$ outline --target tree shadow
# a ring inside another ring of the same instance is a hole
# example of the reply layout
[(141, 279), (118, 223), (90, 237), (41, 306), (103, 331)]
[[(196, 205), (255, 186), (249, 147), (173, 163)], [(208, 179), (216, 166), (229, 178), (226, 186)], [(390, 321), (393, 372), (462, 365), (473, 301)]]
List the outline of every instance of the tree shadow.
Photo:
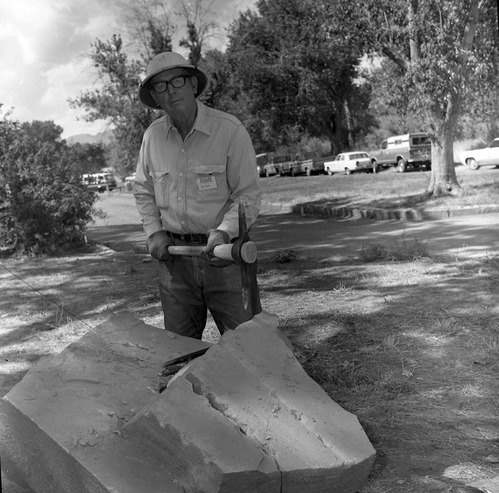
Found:
[[(310, 376), (316, 380), (336, 402), (357, 415), (378, 453), (378, 460), (372, 479), (393, 475), (406, 480), (430, 477), (444, 485), (464, 483), (450, 475), (449, 468), (470, 461), (491, 472), (493, 468), (486, 458), (499, 452), (499, 437), (496, 426), (498, 383), (495, 375), (499, 353), (499, 328), (496, 323), (499, 307), (495, 294), (498, 288), (499, 258), (482, 257), (458, 262), (441, 258), (422, 260), (416, 269), (415, 263), (353, 264), (300, 262), (283, 265), (262, 264), (263, 289), (280, 299), (272, 305), (282, 320), (281, 328), (294, 344), (297, 356)], [(273, 279), (272, 285), (266, 288), (265, 275)]]

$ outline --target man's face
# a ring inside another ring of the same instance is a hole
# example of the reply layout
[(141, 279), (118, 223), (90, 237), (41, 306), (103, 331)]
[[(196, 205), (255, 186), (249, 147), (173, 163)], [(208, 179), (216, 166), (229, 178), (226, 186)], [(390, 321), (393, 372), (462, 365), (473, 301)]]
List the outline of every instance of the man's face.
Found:
[(198, 84), (196, 77), (190, 76), (186, 70), (181, 68), (177, 68), (160, 73), (153, 77), (149, 83), (151, 87), (151, 93), (156, 102), (172, 117), (186, 113), (186, 114), (195, 109), (196, 105), (195, 96)]

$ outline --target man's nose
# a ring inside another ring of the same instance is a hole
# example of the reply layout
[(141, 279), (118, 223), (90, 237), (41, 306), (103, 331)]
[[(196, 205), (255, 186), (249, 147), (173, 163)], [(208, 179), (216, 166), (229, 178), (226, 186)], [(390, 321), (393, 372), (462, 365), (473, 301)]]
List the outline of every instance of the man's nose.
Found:
[(167, 87), (167, 91), (169, 95), (171, 95), (175, 93), (176, 92), (176, 88), (170, 83), (168, 83)]

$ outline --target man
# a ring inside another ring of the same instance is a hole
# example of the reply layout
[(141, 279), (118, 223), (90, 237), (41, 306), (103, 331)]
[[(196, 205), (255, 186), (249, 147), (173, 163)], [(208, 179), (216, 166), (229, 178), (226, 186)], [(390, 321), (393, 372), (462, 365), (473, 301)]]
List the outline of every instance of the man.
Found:
[[(254, 150), (249, 135), (241, 122), (231, 115), (208, 107), (196, 99), (206, 89), (207, 77), (204, 71), (190, 64), (179, 53), (167, 52), (155, 56), (148, 65), (146, 75), (139, 88), (139, 99), (146, 107), (165, 110), (166, 115), (153, 122), (145, 132), (137, 165), (134, 196), (147, 238), (147, 244), (150, 254), (159, 261), (159, 285), (165, 328), (182, 335), (201, 339), (209, 309), (221, 334), (250, 319), (261, 310), (257, 292), (254, 310), (242, 303), (240, 266), (234, 263), (217, 259), (212, 255), (215, 246), (232, 242), (238, 237), (238, 201), (244, 202), (248, 229), (259, 214), (261, 194)], [(171, 256), (168, 251), (169, 245), (203, 245), (204, 257)]]

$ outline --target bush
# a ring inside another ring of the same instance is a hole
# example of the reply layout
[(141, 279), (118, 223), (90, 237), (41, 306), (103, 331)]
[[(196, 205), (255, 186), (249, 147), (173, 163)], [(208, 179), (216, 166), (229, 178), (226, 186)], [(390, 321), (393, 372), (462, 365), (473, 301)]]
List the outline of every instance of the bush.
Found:
[(96, 212), (94, 208), (96, 196), (81, 184), (80, 173), (72, 164), (72, 151), (60, 137), (62, 129), (51, 122), (35, 122), (21, 125), (3, 120), (1, 130), (2, 145), (0, 149), (0, 174), (3, 178), (0, 182), (0, 242), (3, 247), (9, 247), (18, 252), (36, 254), (52, 252), (71, 245), (80, 245), (84, 242), (86, 226)]

